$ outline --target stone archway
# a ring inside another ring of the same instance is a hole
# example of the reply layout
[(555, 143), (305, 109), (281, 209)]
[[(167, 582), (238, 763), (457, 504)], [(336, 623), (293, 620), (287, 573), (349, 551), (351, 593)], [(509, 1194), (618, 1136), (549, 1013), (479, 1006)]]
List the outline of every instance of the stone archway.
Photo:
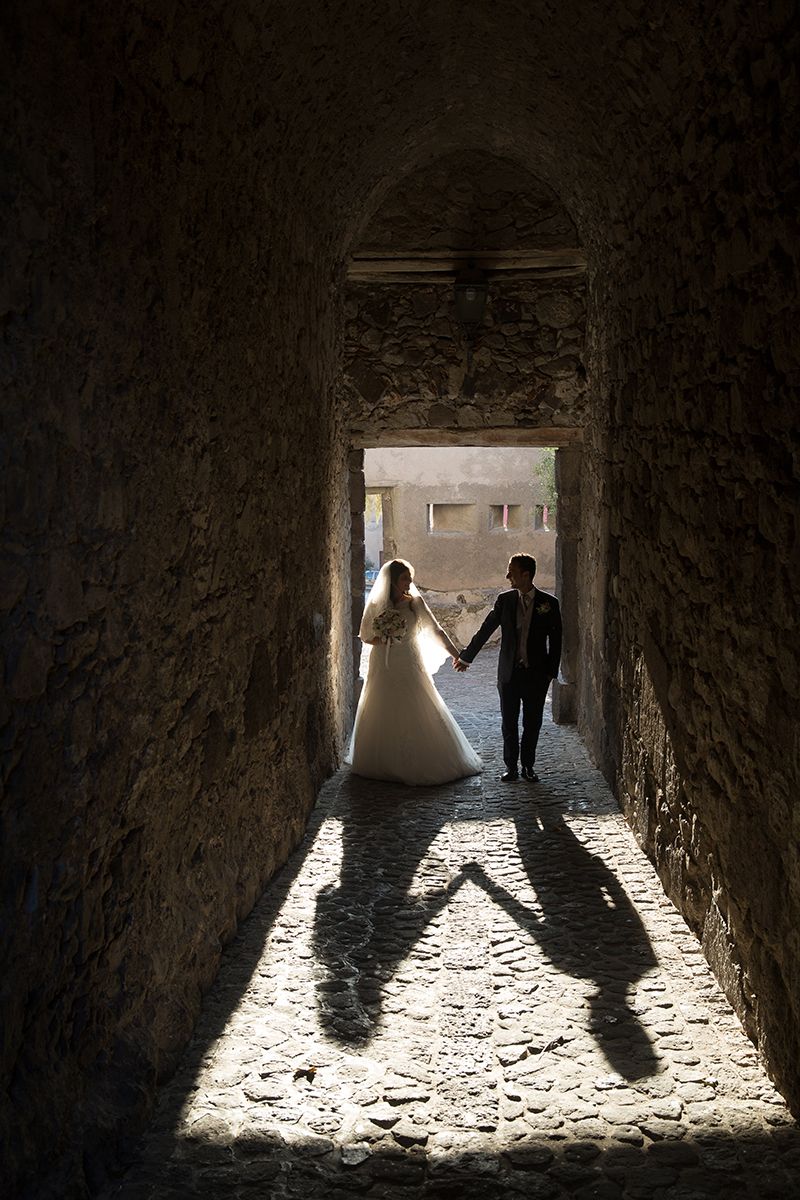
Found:
[[(344, 373), (339, 389), (355, 452), (351, 457), (351, 579), (354, 636), (363, 604), (363, 506), (352, 502), (364, 492), (357, 452), (366, 445), (518, 445), (557, 445), (565, 517), (559, 529), (557, 570), (566, 602), (567, 639), (562, 682), (554, 687), (554, 712), (559, 720), (576, 720), (578, 691), (578, 558), (581, 512), (579, 450), (585, 418), (585, 257), (573, 222), (552, 189), (507, 158), (465, 150), (430, 163), (402, 178), (383, 198), (349, 256)], [(474, 362), (467, 395), (467, 335), (456, 319), (452, 286), (467, 263), (487, 280), (488, 298), (484, 320), (471, 339)], [(358, 648), (354, 641), (354, 668), (357, 677)]]
[[(384, 198), (349, 255), (345, 304), (346, 329), (344, 373), (339, 396), (355, 444), (426, 444), (439, 437), (464, 444), (474, 437), (492, 444), (513, 444), (516, 437), (534, 436), (555, 445), (573, 439), (586, 420), (585, 317), (585, 258), (574, 223), (553, 190), (511, 160), (489, 154), (462, 151), (428, 164), (401, 179)], [(474, 336), (474, 368), (469, 397), (465, 393), (467, 338), (454, 313), (453, 284), (468, 262), (483, 275), (489, 288), (485, 314)]]

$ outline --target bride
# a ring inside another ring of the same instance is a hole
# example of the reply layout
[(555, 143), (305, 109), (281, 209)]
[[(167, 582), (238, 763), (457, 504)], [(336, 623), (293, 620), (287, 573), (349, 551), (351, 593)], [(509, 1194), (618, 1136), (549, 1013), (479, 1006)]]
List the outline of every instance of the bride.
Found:
[(359, 634), (362, 642), (372, 645), (367, 679), (359, 701), (348, 759), (354, 773), (364, 777), (413, 785), (435, 785), (480, 773), (483, 766), (435, 687), (432, 676), (448, 655), (457, 660), (459, 651), (437, 622), (413, 581), (413, 567), (401, 558), (384, 564), (367, 600)]

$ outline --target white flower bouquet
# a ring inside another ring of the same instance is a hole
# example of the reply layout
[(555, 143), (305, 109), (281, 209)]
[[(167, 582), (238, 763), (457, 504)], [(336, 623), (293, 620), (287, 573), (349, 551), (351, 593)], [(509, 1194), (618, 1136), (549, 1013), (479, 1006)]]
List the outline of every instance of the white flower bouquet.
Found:
[(400, 641), (406, 636), (406, 620), (399, 611), (393, 608), (387, 608), (374, 619), (374, 630), (382, 642)]
[(392, 643), (402, 641), (406, 634), (407, 630), (405, 619), (398, 610), (390, 607), (381, 612), (374, 620), (374, 632), (386, 646), (386, 661), (388, 666), (389, 650)]

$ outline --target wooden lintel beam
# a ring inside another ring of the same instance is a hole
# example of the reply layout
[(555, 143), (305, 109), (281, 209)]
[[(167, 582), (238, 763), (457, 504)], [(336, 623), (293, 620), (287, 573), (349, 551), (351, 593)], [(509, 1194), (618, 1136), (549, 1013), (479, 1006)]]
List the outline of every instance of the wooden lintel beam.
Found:
[[(348, 270), (348, 281), (356, 283), (423, 284), (453, 284), (458, 276), (454, 270), (430, 270), (381, 272), (377, 271), (363, 271), (356, 267)], [(585, 273), (585, 266), (565, 266), (563, 267), (495, 269), (485, 271), (488, 280), (545, 280), (557, 278), (581, 278)]]
[(371, 432), (366, 430), (352, 431), (351, 438), (353, 448), (448, 446), (465, 446), (554, 447), (579, 446), (583, 440), (583, 428), (577, 427), (513, 426), (509, 427), (489, 427), (465, 429), (422, 428), (382, 430)]
[(488, 273), (498, 272), (564, 269), (583, 270), (586, 265), (586, 256), (582, 250), (570, 247), (528, 249), (467, 251), (445, 249), (397, 252), (362, 252), (352, 256), (348, 268), (350, 278), (362, 278), (380, 276), (429, 274), (454, 275), (467, 261)]
[(431, 249), (410, 248), (402, 250), (363, 249), (354, 253), (351, 257), (353, 261), (363, 260), (388, 262), (413, 260), (419, 262), (438, 260), (473, 262), (510, 259), (533, 260), (546, 260), (559, 256), (566, 255), (585, 262), (585, 253), (579, 246), (519, 246), (512, 248), (482, 248), (466, 249), (446, 247)]

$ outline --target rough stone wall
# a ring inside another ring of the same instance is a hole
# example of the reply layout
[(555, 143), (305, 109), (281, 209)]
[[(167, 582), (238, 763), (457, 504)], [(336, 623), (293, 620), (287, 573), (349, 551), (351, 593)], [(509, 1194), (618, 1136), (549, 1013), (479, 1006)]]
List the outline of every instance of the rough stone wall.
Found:
[(524, 430), (538, 427), (577, 428), (585, 421), (585, 373), (582, 361), (585, 316), (582, 281), (531, 282), (498, 280), (490, 289), (485, 319), (477, 335), (472, 373), (474, 395), (464, 396), (468, 348), (454, 315), (452, 285), (350, 284), (348, 290), (343, 399), (353, 437), (363, 444), (379, 445), (383, 435), (401, 429), (484, 431), (500, 427)]
[(344, 435), (331, 414), (334, 332), (324, 246), (312, 251), (287, 204), (293, 185), (273, 170), (271, 204), (261, 209), (235, 146), (209, 128), (210, 113), (232, 103), (222, 76), (210, 74), (198, 85), (203, 38), (170, 46), (131, 11), (127, 58), (99, 18), (89, 42), (80, 18), (65, 11), (57, 29), (21, 16), (11, 48), (21, 61), (11, 163), (16, 169), (3, 255), (3, 334), (5, 528), (2, 561), (6, 697), (3, 702), (2, 917), (2, 1173), (4, 1194), (68, 1196), (94, 1186), (138, 1123), (188, 1035), (227, 938), (301, 835), (320, 782), (336, 763), (349, 691), (349, 594), (319, 584), (339, 574), (348, 549)]
[(350, 529), (351, 533), (349, 550), (350, 568), (350, 582), (352, 601), (350, 617), (351, 631), (352, 660), (354, 676), (358, 680), (362, 646), (358, 635), (364, 607), (365, 591), (365, 569), (364, 516), (366, 494), (364, 472), (364, 451), (352, 450), (349, 455), (348, 472), (350, 506)]
[[(498, 588), (468, 589), (458, 592), (438, 592), (425, 588), (421, 588), (423, 595), (438, 621), (454, 641), (459, 648), (467, 644), (493, 607)], [(499, 644), (501, 633), (497, 631), (488, 640), (486, 644), (491, 646)]]
[(639, 838), (657, 863), (665, 888), (700, 936), (710, 960), (774, 1076), (795, 1107), (800, 1103), (800, 863), (797, 852), (799, 648), (794, 631), (799, 600), (796, 392), (800, 377), (796, 338), (797, 225), (783, 202), (797, 124), (796, 31), (789, 37), (787, 5), (737, 24), (734, 5), (721, 6), (707, 32), (724, 49), (713, 63), (706, 60), (657, 155), (640, 155), (617, 240), (612, 235), (605, 266), (590, 282), (588, 367), (595, 391), (584, 484), (598, 500), (585, 535), (585, 611), (595, 613), (584, 642), (594, 670), (586, 673), (582, 728), (613, 777)]

